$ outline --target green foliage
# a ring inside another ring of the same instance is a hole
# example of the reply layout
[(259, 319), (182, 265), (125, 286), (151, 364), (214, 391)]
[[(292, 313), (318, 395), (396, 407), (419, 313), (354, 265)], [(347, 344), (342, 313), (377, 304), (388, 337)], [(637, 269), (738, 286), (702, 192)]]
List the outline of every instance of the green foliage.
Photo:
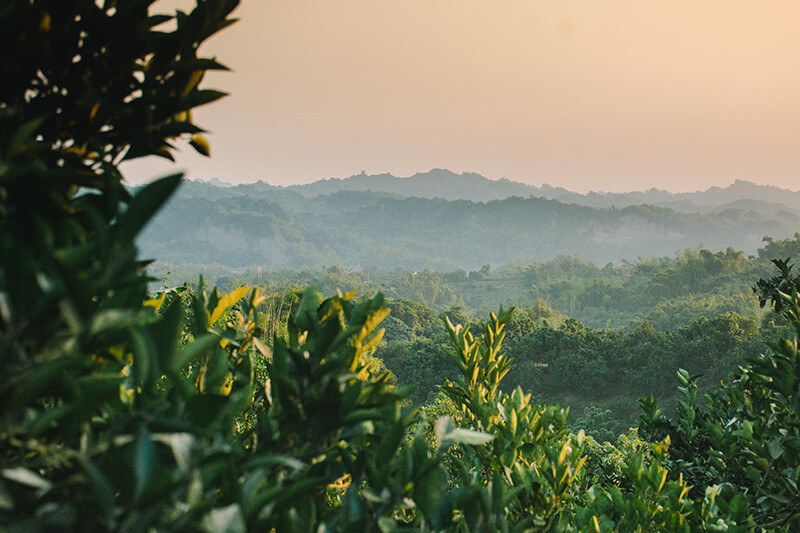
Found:
[(414, 391), (408, 396), (415, 405), (422, 405), (435, 396), (439, 385), (445, 377), (452, 377), (457, 373), (447, 355), (446, 345), (431, 339), (419, 339), (411, 341), (396, 341), (380, 345), (375, 352), (376, 357), (381, 359), (397, 378), (399, 384), (415, 386)]
[[(263, 182), (222, 188), (199, 183), (183, 192), (153, 224), (142, 240), (147, 252), (173, 263), (218, 262), (235, 269), (259, 266), (272, 270), (287, 265), (298, 270), (336, 265), (352, 268), (372, 265), (391, 271), (398, 267), (421, 275), (427, 268), (450, 272), (449, 283), (468, 283), (479, 290), (470, 295), (483, 301), (482, 314), (507, 302), (522, 306), (526, 301), (497, 299), (497, 266), (525, 257), (549, 261), (560, 255), (579, 255), (600, 265), (643, 257), (672, 256), (676, 250), (696, 249), (701, 242), (709, 248), (710, 258), (693, 258), (682, 279), (677, 272), (663, 280), (669, 292), (688, 285), (695, 292), (712, 288), (708, 278), (731, 279), (728, 268), (758, 249), (760, 235), (770, 234), (780, 238), (790, 237), (798, 228), (798, 214), (741, 210), (707, 213), (683, 213), (669, 209), (638, 205), (621, 209), (590, 207), (536, 197), (511, 197), (493, 201), (472, 201), (401, 197), (370, 191), (340, 191), (331, 195), (320, 189), (306, 198), (296, 190), (274, 187)], [(445, 293), (402, 294), (438, 307)], [(725, 253), (727, 245), (746, 251), (741, 258)], [(615, 283), (602, 287), (604, 297), (618, 293)], [(512, 297), (521, 298), (531, 287), (530, 283)], [(583, 276), (578, 269), (567, 273), (567, 277)], [(211, 216), (202, 216), (196, 212), (198, 205)], [(592, 302), (594, 307), (604, 304), (602, 299)], [(186, 247), (170, 246), (181, 241)]]
[(780, 259), (773, 259), (772, 262), (779, 271), (779, 275), (773, 277), (767, 280), (763, 279), (759, 280), (753, 290), (757, 295), (759, 300), (759, 304), (762, 308), (768, 303), (772, 303), (775, 311), (781, 312), (784, 305), (783, 300), (780, 296), (781, 293), (790, 294), (800, 288), (800, 275), (792, 276), (792, 270), (794, 266), (790, 261), (790, 257), (784, 260)]
[[(585, 438), (583, 431), (573, 435), (566, 428), (567, 411), (557, 406), (537, 405), (519, 388), (507, 395), (499, 386), (512, 362), (501, 352), (505, 326), (512, 314), (502, 311), (483, 325), (484, 334), (476, 338), (465, 328), (447, 323), (453, 349), (451, 356), (462, 374), (458, 379), (445, 382), (442, 391), (460, 413), (458, 419), (469, 429), (492, 437), (481, 446), (458, 447), (449, 454), (450, 469), (457, 473), (456, 501), (468, 497), (472, 509), (457, 509), (459, 520), (471, 531), (484, 529), (503, 531), (527, 528), (539, 531), (748, 531), (753, 528), (745, 500), (716, 485), (709, 486), (707, 493), (694, 498), (690, 494), (690, 485), (682, 476), (671, 473), (668, 467), (670, 439), (650, 444), (634, 435), (620, 437), (617, 447)], [(450, 418), (445, 416), (436, 425), (450, 424)]]
[(701, 405), (697, 396), (697, 378), (682, 370), (677, 373), (683, 398), (678, 405), (678, 417), (672, 422), (665, 417), (652, 397), (643, 400), (644, 415), (641, 428), (645, 435), (658, 438), (669, 434), (677, 444), (670, 460), (672, 468), (681, 472), (699, 490), (709, 492), (711, 483), (729, 485), (740, 501), (738, 508), (748, 506), (756, 524), (766, 530), (793, 529), (800, 517), (796, 510), (800, 505), (797, 480), (800, 475), (800, 419), (797, 415), (798, 395), (800, 388), (800, 361), (798, 357), (796, 336), (800, 334), (800, 302), (795, 288), (791, 295), (776, 291), (770, 298), (795, 328), (795, 339), (770, 343), (769, 349), (760, 356), (749, 359), (748, 364), (730, 376), (718, 390), (706, 395)]
[[(197, 57), (197, 45), (230, 22), (225, 18), (238, 2), (200, 2), (192, 12), (169, 17), (148, 14), (149, 1), (126, 2), (124, 6), (84, 1), (52, 2), (15, 0), (5, 3), (0, 14), (4, 52), (0, 66), (4, 82), (0, 91), (0, 245), (3, 261), (0, 288), (3, 296), (2, 317), (4, 358), (10, 374), (25, 374), (48, 354), (72, 350), (91, 354), (93, 341), (112, 320), (120, 321), (147, 296), (145, 280), (133, 241), (178, 185), (179, 176), (167, 177), (148, 186), (132, 197), (123, 185), (117, 164), (125, 159), (150, 154), (169, 156), (171, 138), (200, 131), (189, 121), (175, 117), (219, 97), (220, 93), (197, 88), (204, 71), (222, 67), (213, 60)], [(172, 19), (178, 21), (178, 28), (168, 33), (153, 28)]]
[[(756, 256), (745, 257), (743, 253), (729, 248), (719, 252), (704, 249), (683, 251), (674, 257), (649, 258), (600, 268), (576, 256), (558, 256), (545, 262), (513, 263), (488, 271), (477, 279), (470, 279), (464, 271), (438, 272), (427, 270), (416, 272), (400, 269), (384, 270), (372, 266), (353, 271), (342, 267), (328, 267), (296, 272), (284, 266), (276, 272), (254, 267), (238, 271), (216, 265), (154, 265), (154, 270), (163, 273), (171, 270), (173, 279), (188, 281), (201, 274), (230, 290), (239, 284), (266, 287), (273, 291), (316, 284), (324, 294), (347, 288), (365, 294), (380, 290), (390, 300), (417, 301), (439, 312), (460, 306), (468, 316), (482, 316), (501, 305), (513, 305), (523, 311), (514, 316), (517, 321), (527, 314), (539, 327), (544, 320), (557, 329), (567, 315), (592, 328), (632, 328), (645, 319), (659, 331), (671, 331), (684, 327), (701, 318), (732, 312), (758, 320), (774, 314), (762, 311), (756, 294), (751, 289), (754, 280), (769, 274), (775, 254), (800, 249), (798, 239), (771, 240)], [(217, 213), (205, 198), (192, 198), (185, 211), (173, 214), (167, 225), (171, 228), (188, 220), (195, 220), (194, 226), (216, 220)], [(259, 263), (267, 266), (276, 259), (283, 265), (294, 263), (289, 256), (304, 247), (296, 241), (301, 237), (284, 234), (279, 240), (292, 243), (292, 248), (280, 255), (273, 246), (264, 252), (270, 255)], [(226, 209), (264, 214), (272, 212), (271, 203), (247, 197), (235, 202), (227, 197)], [(215, 259), (205, 247), (209, 255), (198, 260), (209, 262), (241, 253), (229, 246), (221, 248)], [(186, 247), (181, 234), (172, 232), (167, 248), (178, 249)], [(248, 237), (241, 241), (242, 250), (258, 243)], [(266, 225), (263, 221), (253, 225), (255, 232)], [(345, 260), (332, 258), (327, 262), (343, 264)], [(327, 244), (319, 242), (315, 250)], [(392, 339), (391, 325), (386, 325)], [(359, 264), (370, 264), (367, 258)]]

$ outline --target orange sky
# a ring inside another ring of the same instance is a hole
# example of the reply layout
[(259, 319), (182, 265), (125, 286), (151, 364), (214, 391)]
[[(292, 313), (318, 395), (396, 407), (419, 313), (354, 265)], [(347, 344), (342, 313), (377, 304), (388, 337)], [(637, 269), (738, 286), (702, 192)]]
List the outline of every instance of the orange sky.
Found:
[[(667, 2), (636, 0), (244, 0), (236, 15), (243, 20), (211, 40), (203, 49), (236, 71), (208, 76), (204, 85), (229, 91), (232, 96), (195, 113), (199, 124), (210, 130), (211, 160), (183, 151), (178, 164), (192, 178), (246, 182), (260, 179), (282, 185), (365, 172), (406, 176), (433, 168), (478, 172), (494, 179), (502, 177), (537, 185), (546, 183), (580, 191), (620, 191), (656, 187), (676, 191), (697, 190), (742, 179), (800, 190), (800, 1), (674, 0)], [(127, 165), (128, 178), (136, 183), (174, 169), (158, 162), (144, 161)], [(187, 0), (163, 0), (160, 6), (187, 5)]]

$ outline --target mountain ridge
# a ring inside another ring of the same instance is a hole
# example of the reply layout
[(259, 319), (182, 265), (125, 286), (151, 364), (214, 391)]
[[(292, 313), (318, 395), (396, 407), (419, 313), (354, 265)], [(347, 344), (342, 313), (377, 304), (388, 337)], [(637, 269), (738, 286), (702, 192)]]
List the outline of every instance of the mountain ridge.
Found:
[(346, 178), (330, 178), (318, 180), (311, 183), (285, 186), (271, 185), (265, 181), (238, 185), (232, 185), (215, 178), (212, 182), (199, 182), (247, 194), (269, 191), (276, 195), (280, 191), (297, 194), (307, 199), (347, 191), (354, 191), (393, 194), (404, 197), (437, 198), (448, 200), (469, 200), (477, 202), (506, 199), (516, 196), (524, 198), (539, 197), (594, 207), (623, 207), (643, 204), (667, 207), (680, 212), (711, 212), (726, 205), (748, 201), (754, 202), (749, 208), (760, 212), (781, 208), (800, 212), (800, 192), (738, 179), (725, 187), (713, 186), (704, 190), (677, 193), (655, 188), (640, 191), (616, 192), (591, 191), (587, 193), (581, 193), (545, 183), (540, 186), (531, 185), (502, 178), (494, 180), (473, 172), (456, 173), (449, 170), (436, 168), (426, 172), (419, 172), (407, 177), (398, 177), (389, 173), (375, 174), (359, 173)]
[[(485, 264), (500, 265), (526, 256), (546, 260), (561, 254), (578, 255), (597, 264), (667, 255), (701, 246), (716, 251), (730, 247), (754, 254), (766, 235), (779, 239), (789, 237), (800, 229), (800, 214), (783, 205), (752, 198), (737, 198), (737, 188), (752, 193), (750, 185), (740, 184), (727, 194), (716, 195), (717, 208), (682, 212), (666, 205), (636, 203), (629, 205), (593, 206), (538, 196), (474, 200), (414, 197), (388, 192), (343, 190), (306, 197), (296, 189), (272, 186), (263, 182), (226, 187), (188, 181), (147, 228), (139, 242), (142, 252), (174, 264), (191, 263), (217, 263), (236, 268), (258, 266), (273, 269), (285, 266), (298, 269), (335, 265), (357, 268), (367, 267), (450, 270), (479, 268)], [(468, 178), (480, 184), (486, 179), (475, 174)], [(452, 172), (448, 179), (458, 179)]]

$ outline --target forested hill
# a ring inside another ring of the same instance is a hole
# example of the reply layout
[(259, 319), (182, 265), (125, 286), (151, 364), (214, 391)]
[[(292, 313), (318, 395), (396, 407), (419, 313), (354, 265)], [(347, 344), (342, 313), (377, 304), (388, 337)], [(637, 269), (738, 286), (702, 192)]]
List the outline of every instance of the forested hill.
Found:
[(702, 245), (713, 251), (730, 247), (754, 254), (766, 234), (779, 239), (793, 235), (800, 226), (800, 216), (794, 211), (732, 207), (711, 212), (687, 213), (661, 207), (642, 205), (623, 207), (591, 207), (538, 197), (515, 197), (485, 202), (408, 197), (383, 192), (345, 191), (308, 197), (293, 189), (273, 187), (263, 183), (226, 187), (188, 181), (148, 228), (139, 243), (145, 256), (171, 263), (217, 263), (231, 267), (259, 266), (270, 269), (286, 266), (296, 269), (335, 264), (355, 268), (370, 266), (419, 270), (426, 268), (474, 270), (485, 264), (499, 265), (519, 258), (546, 260), (561, 254), (575, 254), (599, 264), (652, 256), (671, 256), (677, 251)]
[[(480, 201), (501, 200), (515, 196), (526, 198), (537, 197), (557, 200), (562, 202), (595, 207), (622, 207), (644, 204), (670, 208), (684, 212), (707, 212), (734, 207), (756, 210), (760, 212), (775, 212), (781, 210), (800, 211), (800, 192), (791, 191), (772, 186), (759, 185), (739, 179), (725, 188), (713, 187), (703, 191), (676, 193), (655, 189), (621, 193), (592, 192), (583, 194), (545, 184), (540, 187), (512, 181), (507, 179), (491, 180), (477, 173), (467, 173), (457, 174), (445, 169), (433, 169), (407, 177), (396, 177), (390, 174), (368, 175), (364, 173), (343, 179), (330, 178), (307, 184), (284, 187), (272, 186), (262, 182), (233, 187), (232, 193), (260, 195), (267, 191), (275, 193), (293, 193), (308, 198), (346, 191), (381, 192), (405, 197), (438, 198), (449, 200), (463, 200)], [(215, 179), (211, 183), (222, 185), (230, 185)]]

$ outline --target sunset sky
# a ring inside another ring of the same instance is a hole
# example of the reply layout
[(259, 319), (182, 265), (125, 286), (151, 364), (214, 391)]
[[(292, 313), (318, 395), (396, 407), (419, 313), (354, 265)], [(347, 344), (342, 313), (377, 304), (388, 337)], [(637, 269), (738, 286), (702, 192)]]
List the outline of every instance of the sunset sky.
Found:
[[(235, 183), (262, 180), (279, 185), (310, 182), (323, 178), (389, 172), (401, 177), (439, 167), (539, 185), (545, 183), (574, 190), (624, 191), (655, 187), (675, 191), (692, 191), (741, 179), (799, 190), (800, 182), (800, 1), (674, 0), (667, 2), (636, 0), (245, 0), (235, 14), (242, 20), (207, 43), (202, 50), (230, 66), (235, 72), (209, 75), (203, 84), (231, 92), (231, 96), (196, 112), (196, 122), (210, 130), (211, 160), (183, 150), (176, 165), (194, 179), (217, 178)], [(124, 167), (130, 182), (139, 183), (174, 170), (176, 166), (145, 160)], [(161, 0), (161, 8), (189, 5), (183, 0)]]

